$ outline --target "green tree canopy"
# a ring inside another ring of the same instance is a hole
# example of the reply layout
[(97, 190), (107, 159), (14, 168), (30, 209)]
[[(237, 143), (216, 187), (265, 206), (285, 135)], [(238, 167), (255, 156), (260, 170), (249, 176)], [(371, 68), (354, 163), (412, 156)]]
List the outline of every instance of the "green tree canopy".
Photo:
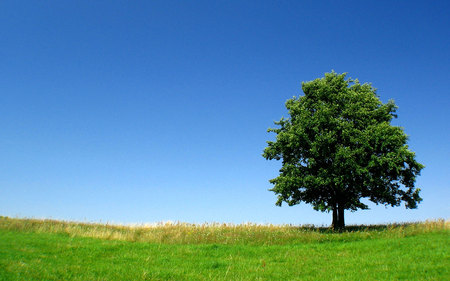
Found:
[(384, 104), (380, 100), (371, 84), (360, 84), (358, 80), (346, 79), (346, 74), (338, 74), (333, 71), (322, 78), (301, 84), (304, 95), (287, 100), (286, 105), (290, 117), (276, 122), (277, 128), (271, 128), (267, 131), (276, 133), (276, 141), (268, 141), (263, 156), (269, 160), (282, 160), (280, 175), (269, 182), (275, 185), (271, 190), (277, 194), (278, 198), (276, 204), (280, 206), (284, 202), (291, 206), (304, 202), (312, 205), (316, 210), (333, 212), (333, 228), (338, 229), (345, 227), (344, 210), (368, 209), (361, 199), (366, 198), (375, 203), (393, 206), (399, 206), (404, 200), (406, 208), (416, 208), (421, 199), (419, 195), (420, 189), (414, 187), (416, 178), (424, 166), (416, 161), (414, 152), (410, 151), (407, 144), (407, 136), (401, 127), (391, 125), (391, 120), (397, 117), (396, 112), (397, 107), (392, 100)]

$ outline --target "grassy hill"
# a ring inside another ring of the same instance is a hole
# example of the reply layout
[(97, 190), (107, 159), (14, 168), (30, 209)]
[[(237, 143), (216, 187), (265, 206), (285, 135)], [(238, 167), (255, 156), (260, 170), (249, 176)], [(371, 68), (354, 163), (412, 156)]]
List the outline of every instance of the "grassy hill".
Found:
[(449, 280), (450, 254), (450, 223), (443, 220), (420, 223), (349, 227), (346, 232), (336, 233), (324, 228), (245, 224), (241, 225), (213, 224), (198, 225), (182, 224), (166, 224), (132, 227), (66, 222), (50, 220), (16, 219), (0, 217), (0, 280)]

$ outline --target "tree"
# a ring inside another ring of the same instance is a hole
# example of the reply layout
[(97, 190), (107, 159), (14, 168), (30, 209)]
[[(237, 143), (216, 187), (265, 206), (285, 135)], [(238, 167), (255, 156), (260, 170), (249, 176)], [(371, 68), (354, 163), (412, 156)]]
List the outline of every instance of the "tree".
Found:
[(376, 93), (376, 89), (369, 84), (360, 84), (358, 80), (346, 79), (346, 74), (338, 74), (333, 71), (322, 78), (301, 84), (304, 95), (287, 100), (286, 105), (290, 117), (276, 122), (277, 128), (271, 128), (267, 131), (276, 133), (276, 141), (268, 141), (262, 156), (269, 160), (282, 160), (280, 175), (269, 182), (275, 186), (270, 190), (278, 194), (276, 205), (281, 206), (284, 201), (290, 206), (303, 202), (312, 205), (316, 211), (332, 212), (332, 226), (335, 230), (345, 228), (344, 210), (369, 209), (360, 199), (366, 198), (375, 203), (393, 206), (399, 206), (404, 200), (406, 208), (417, 208), (417, 204), (422, 200), (419, 195), (420, 189), (414, 187), (416, 178), (424, 166), (415, 160), (415, 153), (409, 150), (407, 143), (408, 138), (401, 127), (391, 125), (391, 120), (397, 117), (396, 112), (397, 107), (393, 101), (382, 103)]

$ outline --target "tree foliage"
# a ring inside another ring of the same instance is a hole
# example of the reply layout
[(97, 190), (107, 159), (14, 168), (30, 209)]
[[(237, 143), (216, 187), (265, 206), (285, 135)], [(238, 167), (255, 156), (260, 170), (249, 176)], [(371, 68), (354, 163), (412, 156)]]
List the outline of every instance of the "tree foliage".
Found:
[(415, 160), (415, 154), (409, 150), (407, 143), (408, 138), (401, 127), (391, 125), (391, 120), (397, 117), (396, 112), (397, 107), (392, 100), (383, 104), (378, 97), (375, 89), (369, 84), (360, 84), (358, 80), (346, 79), (346, 74), (339, 74), (332, 72), (319, 79), (302, 83), (303, 96), (294, 97), (285, 103), (290, 117), (276, 122), (277, 128), (271, 128), (267, 131), (276, 133), (276, 141), (268, 141), (263, 156), (269, 160), (282, 160), (280, 175), (269, 182), (275, 185), (271, 190), (277, 194), (278, 198), (276, 204), (281, 206), (283, 201), (291, 206), (304, 202), (312, 205), (318, 211), (333, 211), (333, 227), (338, 228), (344, 227), (344, 210), (356, 210), (369, 208), (360, 199), (367, 198), (374, 203), (395, 206), (405, 202), (406, 208), (416, 208), (421, 199), (419, 195), (420, 189), (414, 187), (416, 178), (424, 166)]

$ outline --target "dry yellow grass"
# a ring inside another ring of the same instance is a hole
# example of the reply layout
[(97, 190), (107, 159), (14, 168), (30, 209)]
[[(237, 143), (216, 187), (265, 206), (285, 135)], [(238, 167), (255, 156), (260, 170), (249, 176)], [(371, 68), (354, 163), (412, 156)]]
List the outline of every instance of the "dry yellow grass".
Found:
[(0, 229), (31, 232), (56, 233), (63, 234), (73, 237), (87, 237), (111, 240), (138, 241), (153, 243), (176, 244), (243, 244), (276, 245), (295, 243), (302, 243), (336, 241), (351, 241), (382, 237), (404, 237), (429, 232), (450, 230), (450, 221), (442, 219), (417, 223), (405, 223), (401, 224), (349, 226), (343, 233), (335, 233), (330, 228), (307, 226), (244, 224), (223, 224), (215, 223), (209, 224), (161, 223), (152, 225), (130, 226), (73, 222), (44, 219), (23, 219), (0, 217)]

